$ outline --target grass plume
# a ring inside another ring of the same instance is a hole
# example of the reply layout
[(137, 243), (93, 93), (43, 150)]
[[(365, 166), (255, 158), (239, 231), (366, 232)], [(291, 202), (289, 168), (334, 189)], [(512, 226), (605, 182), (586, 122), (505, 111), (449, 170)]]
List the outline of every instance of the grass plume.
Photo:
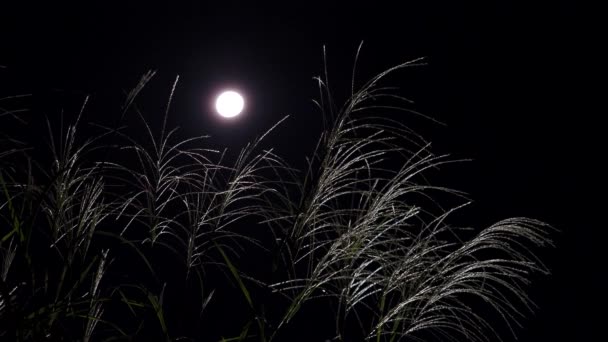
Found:
[[(292, 340), (294, 331), (315, 325), (316, 313), (330, 311), (331, 329), (318, 332), (335, 341), (491, 341), (504, 337), (492, 316), (500, 318), (514, 335), (533, 305), (526, 292), (532, 273), (549, 273), (535, 252), (550, 243), (551, 226), (530, 218), (509, 218), (482, 229), (450, 225), (450, 217), (469, 205), (465, 193), (436, 184), (436, 174), (444, 165), (461, 161), (433, 153), (429, 143), (406, 123), (408, 117), (423, 117), (396, 88), (381, 85), (387, 76), (424, 63), (420, 58), (390, 68), (357, 87), (354, 76), (359, 58), (360, 46), (354, 63), (349, 100), (339, 107), (330, 91), (327, 74), (316, 79), (321, 93), (316, 103), (323, 115), (324, 129), (305, 170), (296, 170), (272, 149), (261, 148), (264, 139), (281, 125), (287, 116), (242, 149), (234, 159), (224, 150), (212, 148), (208, 136), (180, 138), (178, 128), (168, 129), (167, 119), (179, 79), (174, 80), (159, 129), (137, 107), (138, 96), (155, 74), (148, 72), (128, 95), (115, 127), (89, 125), (86, 130), (97, 130), (97, 135), (80, 134), (87, 109), (87, 99), (70, 125), (47, 121), (48, 149), (44, 150), (38, 141), (22, 141), (0, 131), (0, 309), (0, 336), (21, 341), (80, 340), (128, 340), (138, 337), (167, 340), (266, 341)], [(10, 108), (15, 98), (1, 98), (0, 120), (26, 129), (30, 124), (24, 111)], [(224, 300), (230, 302), (232, 320), (214, 326), (212, 310), (220, 308)], [(123, 123), (130, 115), (137, 119), (136, 128)], [(260, 256), (261, 266), (246, 259)]]

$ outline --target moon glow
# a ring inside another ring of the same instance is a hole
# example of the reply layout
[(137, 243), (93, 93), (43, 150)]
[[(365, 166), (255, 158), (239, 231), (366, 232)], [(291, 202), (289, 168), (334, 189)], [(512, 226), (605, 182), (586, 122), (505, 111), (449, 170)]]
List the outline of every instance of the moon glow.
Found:
[(236, 116), (240, 114), (244, 107), (244, 100), (242, 96), (238, 93), (234, 91), (224, 91), (217, 97), (215, 105), (217, 113), (221, 116), (227, 118), (231, 118)]

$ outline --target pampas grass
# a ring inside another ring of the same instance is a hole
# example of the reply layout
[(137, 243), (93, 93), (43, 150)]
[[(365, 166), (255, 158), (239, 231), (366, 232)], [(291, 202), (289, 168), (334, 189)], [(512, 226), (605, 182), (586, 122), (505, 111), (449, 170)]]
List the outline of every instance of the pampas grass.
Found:
[[(392, 67), (357, 88), (353, 75), (350, 98), (339, 108), (330, 94), (327, 75), (317, 78), (320, 94), (317, 104), (323, 115), (325, 127), (305, 170), (296, 170), (272, 150), (259, 147), (266, 137), (280, 127), (285, 118), (242, 149), (233, 161), (224, 151), (209, 147), (207, 136), (179, 139), (177, 130), (166, 127), (172, 98), (179, 80), (173, 83), (161, 126), (156, 129), (136, 106), (137, 96), (154, 75), (149, 72), (128, 96), (116, 127), (96, 126), (102, 133), (87, 137), (79, 135), (87, 109), (86, 99), (74, 121), (65, 128), (48, 121), (49, 158), (44, 158), (36, 142), (21, 141), (3, 131), (0, 155), (0, 253), (1, 258), (0, 303), (1, 337), (23, 341), (64, 340), (129, 340), (139, 336), (167, 340), (282, 341), (294, 339), (293, 329), (314, 329), (318, 324), (305, 308), (331, 308), (331, 332), (323, 338), (339, 341), (365, 339), (375, 341), (489, 341), (504, 338), (504, 326), (514, 334), (534, 305), (525, 292), (532, 273), (549, 272), (535, 254), (539, 247), (551, 245), (549, 225), (529, 218), (510, 218), (481, 229), (451, 226), (449, 217), (470, 203), (463, 192), (433, 184), (426, 176), (446, 164), (460, 161), (431, 152), (430, 143), (405, 124), (408, 116), (421, 116), (396, 89), (381, 85), (387, 75), (421, 64), (420, 58)], [(216, 302), (229, 297), (235, 319), (216, 327), (207, 325)], [(1, 109), (0, 120), (28, 126), (19, 110)], [(136, 134), (123, 123), (126, 115), (136, 116), (141, 134)], [(266, 264), (249, 267), (243, 260), (257, 255)], [(10, 107), (11, 97), (1, 101)], [(182, 305), (192, 310), (175, 310)]]

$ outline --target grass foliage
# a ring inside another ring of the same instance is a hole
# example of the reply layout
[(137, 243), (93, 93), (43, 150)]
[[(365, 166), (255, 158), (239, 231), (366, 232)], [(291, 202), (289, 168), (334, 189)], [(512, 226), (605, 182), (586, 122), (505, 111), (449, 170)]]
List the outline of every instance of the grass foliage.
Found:
[[(392, 67), (357, 88), (353, 78), (350, 98), (340, 107), (333, 102), (326, 76), (317, 78), (320, 94), (317, 104), (323, 115), (325, 127), (305, 170), (295, 170), (283, 158), (260, 144), (284, 119), (232, 157), (224, 150), (211, 149), (206, 136), (179, 139), (177, 129), (166, 128), (171, 100), (177, 84), (173, 84), (162, 123), (156, 129), (136, 107), (137, 96), (154, 75), (149, 72), (127, 97), (117, 127), (96, 126), (97, 135), (79, 135), (87, 109), (87, 99), (70, 125), (47, 121), (47, 151), (38, 142), (22, 141), (11, 132), (1, 129), (0, 152), (0, 335), (3, 339), (23, 341), (167, 340), (264, 341), (296, 340), (307, 329), (334, 341), (493, 341), (503, 336), (505, 326), (514, 333), (533, 306), (525, 291), (532, 272), (548, 272), (533, 251), (549, 243), (550, 226), (529, 218), (509, 218), (481, 230), (451, 226), (448, 218), (469, 203), (462, 192), (432, 184), (427, 176), (445, 164), (458, 161), (431, 152), (429, 144), (396, 115), (420, 116), (395, 89), (380, 85), (388, 74), (420, 64), (420, 59)], [(27, 128), (22, 111), (11, 109), (20, 98), (1, 99), (0, 127), (9, 122)], [(137, 128), (124, 125), (125, 117), (140, 118)]]

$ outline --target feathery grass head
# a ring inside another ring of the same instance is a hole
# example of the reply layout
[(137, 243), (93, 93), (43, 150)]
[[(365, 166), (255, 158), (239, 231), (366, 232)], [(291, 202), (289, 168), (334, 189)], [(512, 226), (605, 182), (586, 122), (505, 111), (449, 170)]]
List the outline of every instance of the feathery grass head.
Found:
[[(336, 110), (326, 80), (318, 79), (323, 102), (318, 103), (329, 122), (307, 173), (306, 186), (302, 186), (302, 200), (292, 205), (298, 214), (286, 223), (290, 226), (284, 260), (294, 270), (288, 279), (270, 285), (274, 290), (290, 295), (291, 302), (279, 326), (291, 322), (306, 302), (332, 298), (337, 305), (335, 338), (354, 335), (346, 329), (353, 320), (367, 339), (392, 341), (398, 339), (487, 341), (499, 338), (495, 321), (487, 320), (479, 310), (492, 309), (511, 328), (519, 323), (532, 304), (525, 291), (531, 272), (548, 272), (533, 252), (537, 247), (550, 245), (550, 227), (541, 222), (526, 218), (515, 218), (501, 221), (485, 229), (479, 229), (473, 238), (464, 241), (464, 230), (449, 224), (449, 216), (467, 205), (468, 201), (462, 192), (429, 183), (425, 176), (430, 169), (439, 169), (443, 164), (458, 162), (447, 155), (435, 155), (426, 141), (403, 123), (408, 118), (395, 118), (395, 114), (421, 115), (407, 108), (411, 103), (390, 88), (379, 86), (382, 79), (392, 72), (421, 63), (419, 59), (398, 65), (374, 77), (355, 92), (354, 81), (352, 95), (340, 110)], [(462, 198), (462, 203), (447, 208), (441, 203), (447, 195)], [(402, 106), (386, 105), (384, 99), (401, 102)], [(483, 303), (475, 307), (471, 303)]]
[[(180, 130), (167, 128), (167, 117), (178, 79), (172, 86), (161, 125), (156, 128), (136, 106), (138, 95), (155, 74), (147, 73), (126, 99), (115, 127), (101, 127), (102, 132), (88, 138), (78, 135), (86, 113), (86, 100), (76, 118), (65, 129), (48, 120), (50, 159), (40, 159), (34, 145), (0, 134), (0, 272), (0, 319), (10, 323), (1, 336), (24, 340), (131, 338), (143, 334), (167, 340), (190, 338), (272, 341), (289, 340), (290, 327), (300, 328), (313, 324), (307, 307), (332, 308), (330, 337), (339, 341), (359, 340), (484, 341), (500, 339), (502, 330), (488, 314), (491, 310), (514, 333), (534, 304), (525, 292), (532, 272), (548, 273), (535, 253), (539, 247), (550, 245), (550, 226), (530, 218), (510, 218), (480, 229), (458, 227), (450, 224), (451, 215), (462, 210), (470, 201), (463, 192), (437, 184), (441, 167), (459, 161), (432, 151), (429, 143), (411, 127), (409, 118), (422, 117), (395, 88), (382, 85), (387, 75), (421, 64), (422, 59), (406, 62), (382, 72), (357, 88), (354, 79), (361, 45), (355, 61), (349, 99), (340, 107), (331, 94), (327, 75), (317, 78), (321, 96), (316, 102), (324, 117), (324, 129), (305, 170), (295, 170), (271, 148), (263, 149), (261, 143), (286, 117), (247, 145), (231, 160), (225, 150), (210, 148), (208, 136), (180, 138)], [(217, 326), (207, 324), (224, 299), (234, 305), (230, 321)], [(27, 125), (17, 109), (0, 108), (0, 120), (12, 120)], [(136, 129), (123, 124), (129, 114), (139, 119)]]

